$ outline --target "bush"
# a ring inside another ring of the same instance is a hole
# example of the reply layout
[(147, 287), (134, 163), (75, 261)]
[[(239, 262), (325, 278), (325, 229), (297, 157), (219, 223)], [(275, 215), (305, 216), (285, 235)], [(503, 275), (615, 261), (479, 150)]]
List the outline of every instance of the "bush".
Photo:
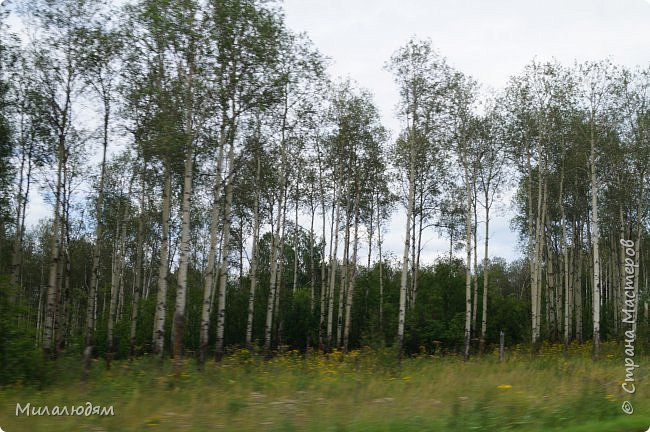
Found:
[(26, 307), (19, 299), (17, 288), (10, 284), (6, 276), (0, 276), (0, 386), (20, 382), (30, 384), (44, 385), (51, 380), (51, 375), (40, 350), (35, 344), (36, 336), (31, 325), (27, 327), (21, 318), (26, 315)]

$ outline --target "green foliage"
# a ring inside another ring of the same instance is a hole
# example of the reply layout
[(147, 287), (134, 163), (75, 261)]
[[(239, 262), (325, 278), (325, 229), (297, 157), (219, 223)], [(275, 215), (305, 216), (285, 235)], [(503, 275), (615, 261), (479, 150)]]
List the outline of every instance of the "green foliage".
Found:
[(463, 337), (465, 298), (465, 288), (464, 271), (460, 261), (452, 261), (451, 263), (442, 262), (432, 268), (421, 268), (418, 280), (418, 297), (414, 308), (408, 315), (404, 346), (406, 352), (416, 353), (421, 351), (432, 352), (441, 347), (446, 350), (453, 350), (461, 348)]
[(34, 330), (25, 318), (27, 311), (26, 306), (17, 288), (9, 283), (8, 278), (0, 275), (0, 386), (18, 382), (40, 385), (49, 383), (51, 378), (50, 368), (46, 365), (41, 351), (36, 347)]
[(528, 340), (530, 336), (530, 327), (531, 323), (529, 302), (520, 300), (515, 295), (509, 295), (504, 297), (498, 296), (493, 296), (488, 298), (488, 316), (489, 322), (487, 334), (487, 340), (498, 344), (500, 331), (504, 331), (505, 335), (505, 344), (508, 346)]
[(286, 335), (286, 342), (291, 346), (301, 350), (306, 349), (309, 344), (313, 344), (316, 339), (314, 331), (317, 327), (318, 323), (318, 316), (310, 310), (310, 290), (303, 288), (299, 288), (290, 294), (290, 306), (284, 315), (284, 319), (287, 324)]

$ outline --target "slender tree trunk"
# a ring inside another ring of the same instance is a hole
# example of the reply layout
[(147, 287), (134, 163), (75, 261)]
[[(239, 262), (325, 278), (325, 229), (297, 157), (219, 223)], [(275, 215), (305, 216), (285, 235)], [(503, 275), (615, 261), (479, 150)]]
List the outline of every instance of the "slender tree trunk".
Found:
[[(529, 235), (528, 242), (528, 254), (530, 262), (531, 292), (531, 348), (533, 353), (536, 353), (537, 345), (538, 341), (536, 331), (537, 316), (538, 312), (536, 308), (537, 306), (537, 272), (535, 248), (536, 249), (535, 241), (537, 237), (537, 230), (533, 222), (533, 187), (532, 189), (533, 176), (530, 150), (527, 153), (527, 168), (528, 174), (527, 179), (528, 219), (528, 231)], [(541, 202), (541, 184), (538, 184), (538, 213)]]
[[(57, 315), (55, 323), (55, 348), (57, 359), (62, 356), (66, 338), (69, 334), (70, 326), (69, 314), (70, 308), (70, 269), (69, 244), (66, 237), (66, 242), (62, 241), (63, 247), (61, 251), (60, 272), (60, 296), (58, 300)], [(67, 218), (64, 226), (67, 226)], [(68, 232), (67, 228), (63, 231)]]
[(83, 380), (87, 379), (88, 373), (90, 368), (92, 355), (92, 343), (93, 333), (95, 326), (95, 307), (98, 284), (100, 276), (100, 265), (101, 245), (103, 238), (103, 219), (102, 215), (103, 211), (104, 187), (106, 168), (106, 159), (108, 143), (108, 120), (109, 112), (105, 110), (104, 117), (104, 136), (101, 167), (98, 189), (98, 195), (96, 205), (96, 220), (93, 253), (93, 259), (87, 306), (86, 311), (86, 323), (84, 343), (84, 359)]
[(218, 363), (223, 358), (224, 351), (225, 314), (226, 310), (227, 290), (228, 262), (230, 235), (230, 230), (232, 219), (231, 211), (233, 196), (234, 150), (234, 141), (231, 139), (228, 156), (229, 178), (225, 191), (226, 194), (225, 199), (221, 255), (221, 259), (218, 294), (217, 325), (215, 352), (215, 359)]
[(59, 234), (61, 227), (60, 215), (63, 167), (66, 162), (65, 151), (65, 137), (60, 135), (57, 154), (58, 161), (57, 178), (55, 189), (55, 201), (51, 245), (51, 261), (48, 281), (44, 323), (43, 346), (43, 350), (45, 358), (51, 358), (56, 312), (56, 304), (59, 288), (57, 275), (59, 266), (60, 255), (60, 238)]
[[(411, 224), (411, 228), (410, 253), (410, 271), (411, 279), (407, 289), (407, 311), (413, 308), (413, 295), (415, 287), (414, 285), (416, 272), (415, 263), (416, 234), (416, 222), (418, 210), (421, 214), (421, 206), (417, 207), (419, 208), (414, 208)], [(421, 188), (416, 183), (416, 192)], [(422, 196), (421, 192), (419, 196)]]
[(473, 284), (474, 284), (473, 291), (473, 298), (472, 321), (472, 333), (475, 338), (477, 333), (478, 301), (478, 295), (479, 291), (478, 284), (478, 243), (477, 238), (478, 226), (477, 209), (478, 205), (477, 196), (477, 187), (474, 188), (473, 207), (473, 216), (474, 220), (473, 227)]
[(567, 239), (565, 210), (563, 200), (564, 172), (564, 165), (562, 165), (560, 183), (558, 202), (558, 206), (561, 212), (561, 237), (560, 246), (563, 256), (563, 277), (564, 299), (564, 332), (563, 337), (564, 347), (564, 351), (568, 353), (568, 348), (570, 341), (570, 290), (569, 280), (570, 276), (569, 270), (568, 247), (566, 243)]
[(36, 345), (39, 346), (43, 343), (43, 329), (44, 319), (43, 314), (44, 304), (43, 304), (46, 296), (44, 291), (48, 288), (42, 285), (39, 290), (38, 305), (37, 317), (36, 338)]
[[(322, 352), (325, 349), (324, 336), (326, 334), (325, 325), (327, 298), (327, 275), (325, 254), (326, 246), (326, 218), (325, 195), (323, 180), (323, 169), (322, 165), (319, 141), (316, 141), (317, 149), (318, 173), (319, 179), (320, 201), (322, 212), (322, 235), (321, 266), (320, 300), (319, 334), (319, 348)], [(331, 251), (332, 243), (330, 238), (330, 262), (331, 260)], [(332, 219), (333, 221), (334, 206), (332, 208)]]
[[(174, 367), (176, 375), (180, 375), (180, 371), (182, 367), (182, 355), (187, 297), (187, 283), (189, 260), (189, 250), (191, 215), (190, 216), (192, 189), (194, 156), (193, 147), (194, 136), (193, 113), (193, 79), (194, 75), (193, 56), (190, 49), (190, 54), (187, 71), (182, 70), (182, 74), (187, 86), (184, 96), (184, 111), (185, 117), (184, 122), (186, 138), (185, 149), (185, 158), (183, 182), (183, 191), (181, 207), (181, 238), (178, 275), (175, 310), (172, 327), (172, 354), (174, 361)], [(190, 19), (195, 19), (192, 15)]]
[(576, 249), (575, 264), (577, 268), (576, 274), (575, 289), (576, 317), (575, 316), (576, 328), (576, 339), (579, 343), (583, 343), (583, 319), (582, 315), (583, 309), (583, 289), (582, 278), (583, 262), (582, 239), (582, 232), (580, 231), (576, 240)]
[[(615, 304), (615, 309), (619, 310), (624, 308), (624, 302), (625, 272), (621, 271), (619, 275), (618, 285), (619, 301)], [(619, 203), (619, 238), (622, 239), (626, 238), (625, 233), (625, 224), (623, 212), (622, 203)], [(620, 269), (624, 269), (625, 259), (625, 249), (619, 242), (615, 242), (619, 252), (618, 257), (619, 259), (618, 264)]]
[(294, 293), (297, 288), (298, 282), (298, 266), (299, 256), (298, 247), (299, 249), (298, 236), (299, 233), (298, 228), (299, 200), (298, 182), (296, 181), (295, 211), (294, 228), (294, 239), (293, 250), (294, 248), (293, 277), (292, 290)]
[(481, 333), (479, 344), (479, 351), (481, 355), (485, 353), (485, 348), (487, 329), (487, 317), (488, 295), (489, 269), (489, 256), (488, 252), (489, 234), (490, 206), (488, 202), (488, 194), (486, 189), (485, 198), (485, 231), (484, 248), (483, 271), (483, 285), (482, 308)]
[(423, 215), (423, 211), (420, 215), (419, 222), (417, 240), (416, 250), (415, 257), (415, 261), (413, 277), (413, 286), (412, 307), (414, 307), (417, 299), (418, 287), (418, 279), (420, 263), (420, 259), (422, 248), (421, 244), (422, 238), (424, 213)]
[(285, 84), (284, 101), (284, 105), (281, 126), (281, 133), (280, 154), (281, 166), (279, 170), (279, 183), (282, 187), (278, 199), (278, 212), (276, 230), (273, 235), (272, 242), (271, 260), (269, 297), (267, 305), (267, 310), (265, 326), (265, 335), (264, 350), (267, 357), (271, 356), (271, 349), (274, 317), (276, 310), (276, 301), (279, 300), (278, 289), (278, 270), (279, 248), (283, 248), (282, 238), (280, 240), (280, 234), (284, 220), (283, 208), (286, 208), (286, 192), (287, 187), (286, 180), (287, 161), (286, 154), (286, 132), (288, 108), (287, 89)]
[[(537, 252), (538, 256), (537, 261), (538, 265), (536, 267), (538, 272), (537, 281), (537, 312), (538, 310), (536, 327), (537, 339), (539, 340), (540, 336), (542, 309), (542, 272), (543, 252), (546, 248), (547, 238), (545, 230), (548, 204), (548, 182), (545, 175), (542, 181), (544, 190), (543, 191), (542, 211), (541, 215), (540, 228), (537, 241), (538, 245)], [(546, 166), (544, 166), (544, 170), (546, 170)]]
[(634, 288), (634, 318), (632, 328), (634, 334), (637, 334), (637, 326), (640, 314), (639, 313), (639, 280), (640, 248), (642, 240), (642, 228), (643, 224), (642, 203), (645, 203), (645, 176), (643, 172), (639, 175), (640, 185), (640, 195), (637, 204), (637, 219), (635, 249), (635, 267)]
[(600, 290), (601, 286), (600, 281), (600, 257), (599, 250), (600, 230), (598, 210), (598, 182), (596, 172), (596, 146), (593, 128), (593, 121), (592, 119), (591, 142), (590, 158), (591, 182), (592, 228), (593, 266), (593, 292), (592, 301), (593, 323), (593, 359), (598, 360), (600, 353)]
[(136, 353), (136, 334), (140, 299), (143, 289), (143, 276), (144, 246), (144, 229), (145, 207), (145, 177), (147, 169), (146, 163), (143, 164), (140, 181), (140, 214), (138, 219), (137, 232), (137, 238), (135, 272), (135, 279), (132, 302), (130, 334), (130, 358), (132, 361)]
[(403, 354), (404, 333), (406, 313), (406, 302), (408, 275), (408, 257), (410, 244), (411, 226), (411, 222), (414, 208), (415, 192), (415, 144), (413, 141), (411, 145), (409, 175), (409, 189), (407, 201), (407, 208), (405, 236), (400, 285), (400, 293), (398, 323), (397, 340), (398, 355), (400, 359)]
[(120, 213), (119, 220), (117, 224), (117, 231), (115, 235), (115, 242), (112, 268), (110, 304), (108, 322), (107, 343), (106, 362), (107, 368), (110, 368), (111, 362), (114, 355), (114, 342), (113, 335), (115, 322), (121, 320), (121, 311), (124, 300), (124, 293), (123, 274), (124, 258), (126, 243), (126, 231), (127, 219), (129, 216), (128, 200), (130, 200), (134, 178), (136, 176), (132, 176), (129, 183), (128, 191), (126, 197), (122, 196), (122, 201), (120, 207)]
[(277, 292), (275, 298), (273, 321), (275, 324), (275, 339), (278, 346), (283, 345), (283, 331), (284, 329), (280, 314), (280, 299), (286, 287), (284, 259), (285, 249), (285, 243), (287, 215), (288, 199), (289, 185), (285, 183), (282, 211), (282, 216), (280, 230), (280, 239), (278, 245), (278, 254), (277, 254), (279, 266), (276, 276), (277, 282)]
[[(330, 255), (330, 274), (328, 299), (327, 326), (327, 339), (325, 345), (325, 350), (329, 352), (332, 341), (333, 331), (333, 310), (334, 306), (333, 304), (335, 289), (337, 266), (338, 239), (340, 216), (340, 205), (336, 202), (337, 198), (336, 196), (333, 201), (333, 205), (336, 209), (334, 218), (332, 220), (332, 232), (334, 236), (334, 240), (330, 243), (333, 247), (333, 251)], [(332, 249), (330, 246), (330, 252)]]
[[(321, 259), (320, 296), (320, 306), (319, 329), (319, 349), (324, 352), (325, 348), (325, 341), (324, 341), (327, 331), (325, 327), (326, 325), (328, 290), (327, 283), (326, 254), (325, 256), (326, 243), (325, 239), (326, 233), (326, 222), (324, 196), (321, 194), (322, 220), (322, 244)], [(329, 253), (329, 259), (331, 263), (332, 245), (332, 232), (330, 232)], [(333, 220), (334, 207), (332, 207), (332, 214), (331, 219)]]
[(58, 282), (57, 311), (55, 318), (54, 332), (55, 354), (56, 358), (59, 358), (62, 352), (63, 345), (68, 327), (68, 323), (66, 322), (69, 296), (69, 278), (70, 274), (69, 269), (69, 240), (68, 236), (69, 232), (69, 200), (68, 191), (70, 190), (68, 182), (67, 170), (64, 165), (64, 187), (62, 205), (63, 203), (61, 218), (60, 244), (61, 246), (57, 278)]
[(567, 245), (565, 256), (568, 262), (564, 265), (566, 269), (565, 273), (567, 278), (568, 290), (568, 332), (569, 336), (568, 338), (569, 342), (574, 338), (574, 325), (575, 303), (575, 276), (573, 273), (575, 256), (574, 245)]
[(245, 246), (244, 233), (245, 216), (242, 210), (238, 214), (239, 221), (238, 228), (238, 234), (239, 258), (238, 262), (239, 272), (238, 276), (239, 288), (241, 290), (243, 290), (244, 270), (243, 271), (244, 255)]
[(468, 164), (466, 160), (463, 161), (464, 171), (464, 179), (467, 198), (466, 225), (466, 300), (465, 323), (464, 346), (464, 353), (463, 357), (466, 362), (469, 358), (470, 347), (471, 327), (472, 299), (472, 271), (471, 273), (472, 255), (472, 188)]
[(349, 338), (351, 323), (351, 317), (353, 297), (356, 282), (357, 266), (358, 242), (359, 212), (359, 204), (360, 196), (359, 185), (357, 181), (356, 185), (356, 189), (354, 207), (354, 230), (352, 262), (350, 264), (350, 275), (348, 279), (347, 298), (345, 309), (345, 322), (343, 340), (343, 348), (344, 352), (347, 352), (349, 347)]
[(210, 242), (207, 263), (203, 282), (203, 297), (201, 317), (201, 325), (199, 342), (198, 363), (198, 368), (202, 369), (205, 362), (206, 354), (209, 338), (210, 315), (212, 306), (216, 265), (217, 236), (219, 215), (222, 178), (222, 169), (226, 139), (226, 130), (225, 125), (220, 129), (219, 149), (215, 169), (215, 178), (212, 191), (212, 199), (210, 215)]
[(337, 347), (342, 347), (343, 325), (346, 295), (348, 288), (349, 260), (350, 230), (350, 209), (348, 204), (346, 208), (346, 216), (344, 242), (343, 267), (341, 270), (341, 284), (339, 289), (337, 323), (337, 328), (336, 343)]
[(379, 268), (379, 327), (382, 332), (382, 338), (383, 336), (383, 314), (384, 292), (383, 267), (382, 243), (381, 234), (381, 220), (379, 216), (379, 211), (378, 209), (377, 228), (377, 234), (378, 238), (377, 242), (378, 246)]
[[(19, 179), (16, 196), (16, 230), (13, 247), (11, 269), (11, 281), (12, 285), (17, 286), (22, 285), (21, 280), (21, 275), (24, 233), (25, 231), (25, 221), (26, 207), (28, 199), (31, 182), (32, 172), (32, 166), (33, 140), (30, 139), (29, 147), (27, 151), (22, 153), (21, 159)], [(25, 168), (27, 171), (25, 175)]]
[(313, 200), (313, 196), (310, 197), (311, 220), (310, 220), (309, 255), (310, 283), (310, 310), (313, 314), (315, 306), (315, 297), (316, 269), (314, 256), (315, 242), (315, 235), (314, 226), (316, 210), (316, 206)]
[(168, 279), (169, 257), (169, 235), (171, 219), (170, 211), (171, 189), (171, 168), (167, 162), (164, 168), (164, 181), (162, 201), (162, 233), (160, 251), (160, 260), (158, 276), (158, 290), (156, 302), (156, 308), (154, 320), (153, 345), (153, 352), (162, 359), (164, 352), (164, 329), (166, 310)]
[(555, 297), (556, 293), (556, 288), (555, 281), (556, 283), (554, 260), (555, 262), (555, 255), (550, 245), (548, 243), (546, 248), (547, 252), (546, 262), (547, 294), (546, 298), (547, 302), (547, 313), (548, 317), (547, 321), (549, 329), (549, 335), (551, 342), (557, 342), (557, 330), (556, 313), (555, 309), (556, 301)]
[[(116, 249), (117, 253), (117, 265), (116, 269), (117, 281), (117, 289), (118, 301), (115, 320), (119, 322), (122, 318), (122, 313), (124, 302), (124, 295), (125, 291), (124, 276), (125, 255), (126, 245), (126, 232), (129, 206), (126, 202), (122, 208), (121, 221), (121, 225), (119, 232), (118, 244)], [(127, 197), (131, 197), (135, 175), (132, 175), (128, 187)]]
[(368, 245), (367, 266), (367, 271), (370, 272), (371, 266), (371, 261), (373, 242), (374, 232), (375, 204), (374, 194), (373, 193), (370, 203), (370, 207), (368, 215), (369, 217), (369, 221), (367, 229), (368, 231)]
[[(121, 231), (125, 228), (122, 222), (118, 222), (117, 226), (117, 230), (115, 234), (115, 238), (112, 262), (112, 267), (110, 291), (110, 298), (109, 315), (107, 321), (107, 332), (106, 355), (106, 365), (107, 369), (110, 369), (112, 359), (114, 355), (114, 339), (113, 341), (114, 326), (117, 309), (117, 300), (119, 288), (119, 263), (121, 259), (121, 254), (119, 250), (120, 246)], [(126, 213), (125, 209), (120, 209), (122, 215)]]
[(271, 253), (270, 264), (269, 291), (266, 314), (265, 327), (265, 331), (264, 350), (267, 357), (271, 355), (272, 331), (275, 302), (277, 291), (277, 271), (278, 265), (277, 261), (278, 257), (277, 249), (277, 245), (279, 241), (279, 233), (282, 220), (281, 221), (282, 194), (279, 194), (277, 220), (274, 228), (272, 225)]
[(255, 292), (257, 285), (257, 274), (258, 266), (260, 219), (259, 215), (260, 195), (260, 191), (261, 161), (261, 157), (257, 156), (256, 186), (254, 209), (253, 230), (253, 239), (250, 275), (250, 288), (248, 302), (248, 310), (246, 334), (246, 345), (249, 349), (252, 348), (252, 341)]
[(172, 346), (175, 372), (178, 376), (182, 367), (182, 357), (183, 339), (185, 324), (185, 314), (187, 298), (187, 282), (189, 254), (190, 228), (190, 211), (192, 190), (193, 164), (192, 138), (190, 132), (187, 145), (184, 172), (183, 190), (181, 216), (181, 238), (177, 288), (175, 310), (172, 328), (173, 339)]

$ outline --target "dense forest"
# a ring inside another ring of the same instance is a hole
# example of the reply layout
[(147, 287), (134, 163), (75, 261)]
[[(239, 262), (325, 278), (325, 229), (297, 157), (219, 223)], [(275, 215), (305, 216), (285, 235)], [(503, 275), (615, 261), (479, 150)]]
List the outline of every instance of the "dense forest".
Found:
[[(87, 374), (93, 359), (115, 360), (148, 355), (172, 358), (176, 367), (193, 358), (200, 368), (213, 357), (218, 362), (235, 346), (268, 355), (289, 350), (347, 351), (361, 346), (392, 347), (399, 356), (421, 353), (460, 353), (466, 358), (494, 349), (503, 330), (507, 347), (525, 342), (534, 355), (544, 341), (564, 344), (589, 343), (597, 360), (602, 340), (622, 340), (630, 322), (638, 334), (647, 328), (648, 170), (650, 163), (650, 69), (629, 69), (606, 60), (572, 64), (533, 60), (502, 89), (490, 95), (471, 77), (453, 67), (429, 40), (409, 39), (385, 63), (401, 96), (397, 111), (402, 129), (394, 136), (384, 127), (371, 91), (360, 84), (327, 76), (328, 61), (305, 35), (288, 30), (279, 4), (261, 0), (132, 0), (120, 6), (100, 0), (36, 0), (5, 9), (0, 38), (0, 384), (38, 378), (39, 364), (65, 356), (78, 357)], [(490, 253), (491, 223), (497, 205), (510, 207), (524, 256), (510, 263)], [(446, 238), (449, 248), (435, 263), (420, 259), (427, 240), (436, 235)], [(383, 244), (392, 217), (402, 221), (403, 249), (389, 252)], [(31, 201), (40, 193), (51, 216), (34, 225), (26, 223)]]

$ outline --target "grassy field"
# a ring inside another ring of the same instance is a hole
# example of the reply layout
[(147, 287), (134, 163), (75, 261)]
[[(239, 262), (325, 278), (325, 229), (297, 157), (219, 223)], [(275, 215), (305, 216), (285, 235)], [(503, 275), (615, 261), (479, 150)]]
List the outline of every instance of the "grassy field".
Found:
[[(219, 366), (210, 361), (204, 372), (197, 372), (193, 361), (188, 361), (180, 377), (174, 377), (169, 360), (163, 364), (149, 357), (132, 362), (114, 362), (112, 370), (106, 371), (102, 361), (95, 362), (90, 382), (84, 387), (79, 383), (79, 362), (68, 359), (59, 363), (55, 382), (41, 389), (17, 384), (0, 391), (0, 426), (5, 432), (28, 431), (313, 431), (396, 431), (646, 431), (650, 425), (650, 388), (645, 367), (650, 364), (650, 358), (636, 358), (641, 367), (634, 372), (638, 391), (629, 397), (619, 386), (625, 377), (621, 347), (606, 344), (602, 359), (595, 363), (590, 360), (588, 346), (574, 347), (566, 358), (559, 347), (545, 346), (540, 356), (532, 360), (524, 348), (511, 350), (505, 363), (499, 363), (494, 355), (472, 359), (466, 363), (456, 356), (408, 358), (398, 365), (392, 353), (367, 350), (306, 356), (293, 352), (266, 361), (243, 350), (232, 352)], [(15, 416), (16, 404), (55, 407), (86, 405), (86, 401), (103, 407), (114, 406), (114, 416)], [(625, 415), (620, 406), (625, 399), (634, 405), (634, 414)]]

